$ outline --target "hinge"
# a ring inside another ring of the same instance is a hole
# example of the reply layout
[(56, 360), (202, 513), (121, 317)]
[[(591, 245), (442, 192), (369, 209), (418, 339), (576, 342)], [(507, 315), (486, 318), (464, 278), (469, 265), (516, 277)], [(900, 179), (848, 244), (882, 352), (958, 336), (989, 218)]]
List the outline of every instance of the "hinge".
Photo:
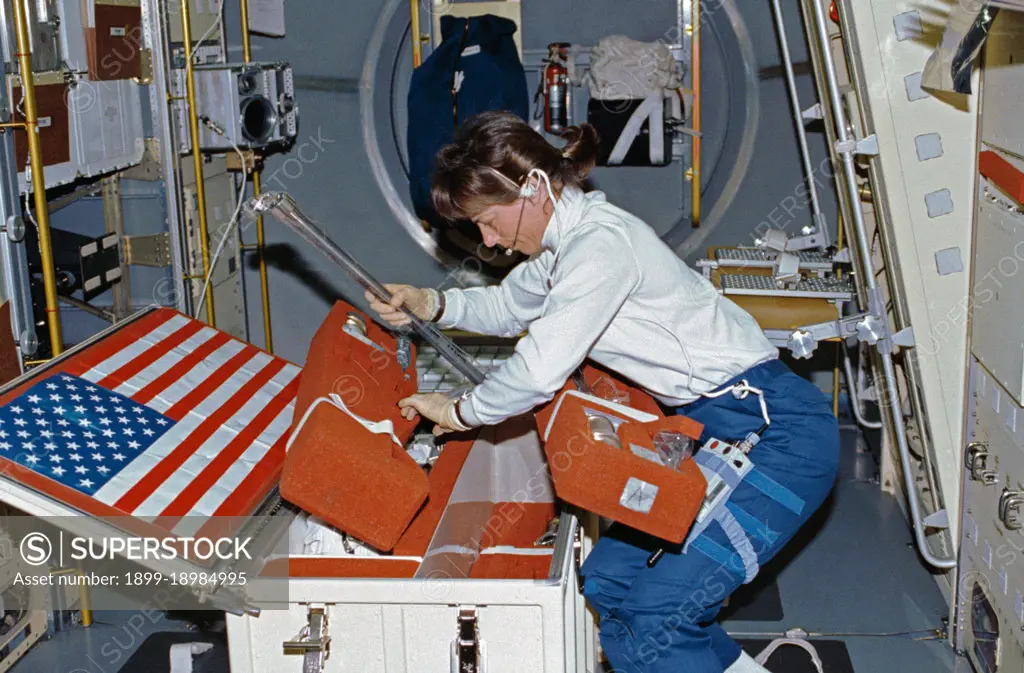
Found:
[(485, 665), (484, 645), (479, 636), (478, 614), (475, 606), (460, 607), (457, 620), (457, 635), (451, 646), (451, 673), (486, 673)]
[(328, 618), (326, 608), (322, 606), (310, 606), (308, 612), (308, 623), (294, 640), (283, 642), (284, 654), (289, 655), (299, 654), (303, 656), (303, 673), (318, 673), (324, 670), (324, 665), (330, 654), (331, 637), (328, 633)]
[(171, 265), (171, 248), (169, 231), (158, 234), (139, 236), (125, 236), (123, 240), (126, 264), (137, 266), (162, 267)]

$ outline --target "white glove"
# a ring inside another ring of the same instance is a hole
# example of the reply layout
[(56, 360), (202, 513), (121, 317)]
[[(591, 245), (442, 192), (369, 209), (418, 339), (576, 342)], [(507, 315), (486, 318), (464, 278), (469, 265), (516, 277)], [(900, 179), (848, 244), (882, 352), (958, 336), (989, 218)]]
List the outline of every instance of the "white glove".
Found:
[(453, 399), (444, 393), (425, 393), (423, 394), (415, 394), (399, 401), (398, 405), (402, 410), (402, 415), (408, 420), (413, 420), (419, 415), (435, 423), (434, 433), (435, 437), (449, 432), (461, 432), (471, 429), (461, 422), (456, 411), (456, 405), (458, 398)]
[(384, 286), (392, 295), (390, 303), (384, 303), (369, 291), (365, 293), (370, 309), (376, 313), (386, 322), (395, 327), (404, 326), (412, 321), (400, 308), (404, 305), (421, 320), (430, 321), (435, 318), (440, 306), (441, 296), (438, 291), (431, 289), (422, 289), (402, 284), (385, 284)]

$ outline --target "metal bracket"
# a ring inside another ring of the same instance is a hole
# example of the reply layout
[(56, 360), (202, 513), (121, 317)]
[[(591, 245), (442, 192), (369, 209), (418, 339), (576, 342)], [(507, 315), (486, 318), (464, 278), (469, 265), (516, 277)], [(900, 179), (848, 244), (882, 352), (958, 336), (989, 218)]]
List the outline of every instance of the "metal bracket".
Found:
[(836, 263), (852, 263), (852, 258), (850, 253), (850, 249), (847, 247), (840, 250), (832, 257), (832, 261)]
[(891, 341), (894, 345), (909, 348), (914, 347), (916, 344), (913, 327), (907, 327), (891, 335)]
[(125, 257), (127, 265), (157, 267), (165, 267), (171, 265), (171, 248), (169, 231), (158, 234), (139, 236), (124, 236), (124, 249)]
[(877, 135), (873, 134), (860, 139), (851, 139), (844, 141), (836, 141), (835, 145), (835, 149), (838, 154), (853, 154), (861, 156), (876, 156), (880, 153)]
[(457, 637), (452, 641), (451, 650), (451, 673), (486, 673), (484, 665), (484, 645), (480, 638), (479, 633), (477, 608), (473, 606), (468, 607), (460, 607), (457, 620)]
[(820, 103), (817, 103), (801, 112), (801, 116), (805, 124), (818, 120), (823, 120), (824, 116), (823, 109)]
[(152, 52), (149, 48), (144, 48), (139, 51), (140, 59), (140, 77), (136, 78), (137, 83), (141, 85), (148, 85), (152, 83), (153, 79), (153, 65)]
[(787, 237), (785, 233), (777, 229), (770, 229), (756, 242), (759, 248), (781, 252), (796, 252), (814, 249), (824, 249), (829, 243), (827, 229), (824, 225), (823, 218), (815, 218), (815, 226), (809, 226), (804, 229), (801, 236)]
[(797, 359), (809, 358), (816, 350), (817, 342), (829, 339), (859, 337), (859, 325), (869, 318), (874, 318), (868, 314), (858, 314), (834, 321), (819, 323), (800, 327), (791, 334), (787, 347)]
[(330, 655), (330, 648), (331, 638), (328, 634), (328, 620), (326, 608), (322, 606), (310, 606), (308, 613), (308, 624), (295, 640), (283, 642), (283, 647), (285, 655), (298, 654), (303, 656), (303, 673), (317, 673), (324, 670), (324, 664)]
[(786, 251), (799, 251), (816, 249), (820, 249), (827, 246), (827, 236), (822, 233), (824, 229), (816, 229), (810, 233), (800, 236), (793, 237), (788, 240), (786, 247)]
[(935, 512), (923, 519), (922, 524), (930, 528), (949, 529), (949, 517), (946, 508)]

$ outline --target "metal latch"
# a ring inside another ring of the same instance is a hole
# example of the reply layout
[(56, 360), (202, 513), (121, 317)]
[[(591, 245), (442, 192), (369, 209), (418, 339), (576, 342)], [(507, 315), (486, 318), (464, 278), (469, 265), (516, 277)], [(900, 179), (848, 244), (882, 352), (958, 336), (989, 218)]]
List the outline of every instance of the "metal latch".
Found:
[(478, 615), (476, 607), (459, 607), (457, 630), (457, 637), (453, 640), (451, 648), (451, 673), (486, 673), (484, 644), (479, 637)]
[(982, 482), (988, 485), (996, 484), (997, 479), (997, 474), (995, 471), (988, 469), (988, 463), (989, 453), (986, 446), (980, 443), (975, 442), (968, 445), (965, 460), (965, 465), (970, 473), (973, 480)]
[(1021, 509), (1024, 504), (1024, 494), (1019, 491), (1013, 491), (1005, 489), (1000, 497), (999, 504), (999, 517), (1005, 527), (1009, 530), (1019, 530), (1024, 527), (1024, 521), (1021, 520)]
[(289, 655), (297, 654), (303, 656), (303, 673), (317, 673), (323, 670), (325, 662), (329, 658), (331, 638), (328, 634), (328, 619), (325, 607), (310, 607), (308, 613), (308, 623), (302, 630), (295, 640), (283, 642), (284, 654)]

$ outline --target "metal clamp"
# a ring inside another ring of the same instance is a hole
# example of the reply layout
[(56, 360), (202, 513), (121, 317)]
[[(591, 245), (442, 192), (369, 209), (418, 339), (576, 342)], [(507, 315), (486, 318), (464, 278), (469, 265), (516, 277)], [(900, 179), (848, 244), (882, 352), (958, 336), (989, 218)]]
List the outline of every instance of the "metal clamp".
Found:
[(786, 345), (796, 359), (807, 359), (816, 351), (818, 341), (840, 338), (844, 339), (853, 338), (871, 345), (883, 344), (891, 351), (893, 346), (912, 347), (916, 344), (912, 327), (908, 327), (895, 333), (891, 333), (886, 320), (873, 313), (861, 313), (833, 321), (813, 324), (801, 327), (792, 332)]
[(1024, 507), (1024, 493), (1017, 491), (1012, 491), (1008, 489), (1004, 489), (999, 500), (999, 517), (1005, 528), (1009, 530), (1019, 530), (1024, 528), (1024, 522), (1021, 518), (1022, 507)]
[(879, 143), (876, 135), (873, 134), (860, 139), (837, 140), (835, 144), (836, 152), (840, 154), (853, 154), (863, 156), (877, 156), (879, 153)]
[(486, 673), (485, 665), (484, 646), (479, 634), (477, 607), (460, 607), (457, 620), (457, 637), (453, 640), (451, 648), (451, 673)]
[(296, 639), (283, 642), (284, 654), (298, 654), (303, 656), (303, 673), (316, 673), (324, 670), (324, 665), (330, 654), (330, 648), (331, 638), (328, 634), (328, 617), (325, 607), (310, 607), (308, 613), (308, 623)]

